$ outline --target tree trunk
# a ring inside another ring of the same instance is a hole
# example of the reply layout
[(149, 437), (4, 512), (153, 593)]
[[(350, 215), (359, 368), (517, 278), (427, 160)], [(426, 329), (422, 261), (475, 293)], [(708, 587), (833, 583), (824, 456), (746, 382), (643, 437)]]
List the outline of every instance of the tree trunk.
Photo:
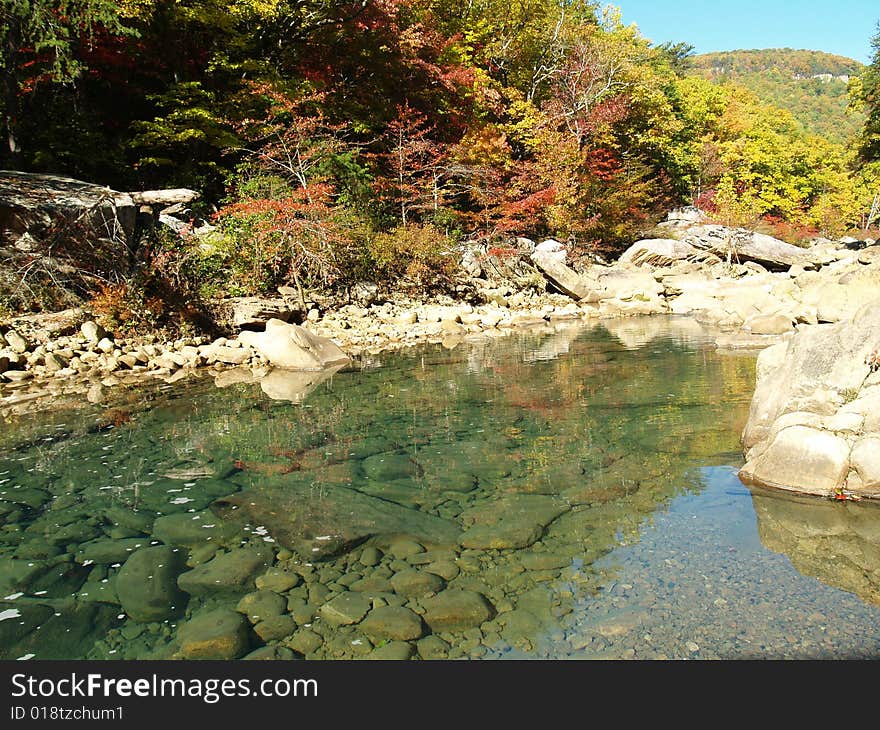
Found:
[(3, 56), (3, 84), (4, 122), (11, 164), (12, 169), (19, 168), (20, 152), (17, 136), (17, 120), (19, 113), (18, 56), (18, 50), (21, 43), (21, 22), (19, 18), (13, 17), (8, 19), (8, 26), (6, 30), (2, 52)]

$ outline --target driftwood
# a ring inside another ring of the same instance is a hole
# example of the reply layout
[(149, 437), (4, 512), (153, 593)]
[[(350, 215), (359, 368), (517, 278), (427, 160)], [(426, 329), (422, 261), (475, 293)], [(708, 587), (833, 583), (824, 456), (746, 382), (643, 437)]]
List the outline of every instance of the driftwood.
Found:
[(647, 239), (637, 242), (631, 246), (620, 256), (619, 261), (623, 263), (631, 263), (637, 265), (670, 266), (676, 262), (685, 261), (712, 263), (716, 263), (720, 261), (719, 257), (712, 253), (698, 248), (686, 242), (673, 239)]
[(135, 205), (157, 206), (160, 205), (164, 207), (184, 203), (188, 203), (199, 198), (200, 194), (193, 190), (181, 188), (182, 189), (169, 189), (134, 192), (128, 193)]
[(692, 228), (682, 240), (700, 249), (708, 250), (722, 258), (729, 257), (732, 262), (739, 263), (746, 261), (754, 261), (772, 270), (785, 270), (796, 264), (804, 265), (806, 269), (813, 265), (812, 254), (807, 250), (790, 244), (770, 236), (742, 229), (733, 229), (718, 225), (705, 225)]

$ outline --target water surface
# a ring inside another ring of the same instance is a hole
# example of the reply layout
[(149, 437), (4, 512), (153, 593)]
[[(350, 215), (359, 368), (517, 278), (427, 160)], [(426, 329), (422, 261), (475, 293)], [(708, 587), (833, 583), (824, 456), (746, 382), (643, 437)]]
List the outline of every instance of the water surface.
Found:
[[(689, 319), (651, 318), (593, 325), (569, 324), (503, 337), (368, 355), (324, 381), (279, 373), (256, 383), (244, 370), (228, 373), (217, 383), (207, 377), (107, 391), (104, 402), (10, 418), (0, 432), (0, 652), (2, 658), (197, 658), (218, 650), (236, 658), (254, 652), (287, 658), (360, 658), (376, 651), (423, 658), (876, 658), (880, 655), (877, 508), (749, 491), (735, 476), (741, 461), (739, 442), (754, 383), (754, 354), (716, 352), (713, 335)], [(245, 617), (223, 636), (205, 637), (199, 619), (214, 610)], [(457, 605), (440, 621), (436, 600), (463, 593), (480, 596), (481, 605)], [(395, 625), (387, 606), (407, 608), (416, 616), (416, 628)]]

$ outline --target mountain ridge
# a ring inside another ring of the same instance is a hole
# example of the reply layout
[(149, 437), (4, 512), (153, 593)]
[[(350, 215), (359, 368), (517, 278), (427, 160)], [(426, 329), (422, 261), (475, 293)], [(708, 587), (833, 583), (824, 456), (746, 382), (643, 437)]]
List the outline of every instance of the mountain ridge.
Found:
[(698, 54), (690, 57), (690, 72), (717, 83), (731, 82), (749, 89), (764, 102), (788, 110), (810, 132), (836, 142), (845, 142), (855, 136), (864, 123), (864, 116), (849, 109), (847, 88), (851, 78), (860, 74), (866, 66), (854, 59), (821, 51), (786, 48), (765, 49), (746, 49)]

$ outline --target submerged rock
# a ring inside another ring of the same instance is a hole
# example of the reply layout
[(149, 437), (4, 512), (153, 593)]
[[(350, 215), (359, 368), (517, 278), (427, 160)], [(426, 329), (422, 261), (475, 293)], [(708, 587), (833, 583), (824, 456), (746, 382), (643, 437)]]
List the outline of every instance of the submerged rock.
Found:
[(478, 626), (493, 617), (494, 611), (493, 607), (483, 595), (474, 591), (458, 589), (447, 589), (432, 597), (423, 600), (422, 605), (425, 610), (424, 619), (433, 632), (439, 632), (448, 631), (452, 632), (461, 631)]
[(407, 641), (421, 638), (424, 633), (424, 629), (421, 618), (411, 610), (403, 606), (382, 606), (372, 610), (359, 626), (360, 630), (372, 640), (388, 640)]
[(255, 587), (254, 577), (272, 563), (271, 553), (249, 548), (239, 548), (216, 556), (210, 560), (180, 575), (178, 582), (180, 589), (192, 595), (203, 596), (210, 596), (218, 594), (239, 594), (253, 591)]
[(228, 609), (217, 609), (198, 614), (179, 627), (177, 635), (180, 648), (175, 658), (209, 660), (229, 660), (236, 659), (246, 654), (250, 646), (247, 621), (243, 615)]
[(226, 497), (214, 503), (212, 510), (222, 518), (265, 526), (272, 538), (284, 547), (294, 550), (306, 559), (319, 560), (339, 554), (374, 536), (409, 536), (424, 544), (448, 547), (456, 542), (460, 530), (455, 523), (347, 488), (325, 485), (317, 487), (310, 484), (265, 481), (261, 486)]
[(187, 596), (178, 589), (177, 583), (178, 577), (185, 568), (186, 552), (167, 546), (152, 546), (138, 549), (131, 555), (117, 574), (116, 583), (116, 590), (120, 603), (127, 614), (136, 621), (146, 622), (161, 621), (182, 615), (187, 603)]

